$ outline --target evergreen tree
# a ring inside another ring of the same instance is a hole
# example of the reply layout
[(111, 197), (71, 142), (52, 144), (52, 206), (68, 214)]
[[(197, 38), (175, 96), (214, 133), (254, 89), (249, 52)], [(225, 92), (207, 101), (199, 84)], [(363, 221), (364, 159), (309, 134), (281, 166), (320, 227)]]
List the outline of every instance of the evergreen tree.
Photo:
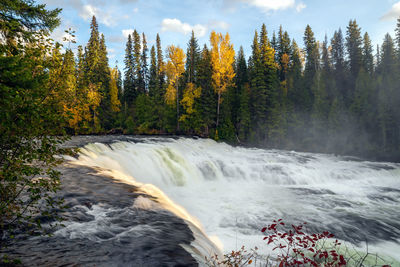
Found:
[(362, 43), (361, 30), (355, 20), (350, 20), (349, 24), (347, 28), (346, 44), (346, 48), (348, 57), (348, 63), (351, 76), (350, 81), (349, 87), (347, 93), (345, 96), (345, 103), (351, 103), (353, 96), (355, 86), (355, 82), (357, 78), (358, 74), (363, 63), (362, 50)]
[(373, 50), (372, 47), (371, 41), (367, 32), (364, 34), (363, 43), (363, 55), (362, 53), (363, 59), (363, 67), (366, 72), (370, 75), (372, 75), (374, 70)]
[(216, 117), (217, 102), (216, 100), (217, 98), (214, 90), (212, 84), (212, 72), (213, 72), (210, 52), (206, 45), (204, 45), (201, 54), (197, 76), (197, 83), (202, 89), (199, 101), (200, 105), (199, 112), (201, 116), (202, 120), (203, 128), (203, 135), (213, 137), (214, 131), (211, 129), (215, 129)]
[(152, 45), (150, 52), (150, 61), (149, 80), (149, 95), (152, 97), (156, 96), (158, 91), (158, 82), (159, 84), (158, 76), (157, 63), (155, 47), (153, 46)]
[(304, 81), (303, 96), (301, 100), (303, 110), (308, 112), (312, 110), (311, 109), (313, 101), (313, 97), (312, 86), (315, 80), (315, 76), (319, 70), (320, 66), (319, 61), (319, 50), (318, 45), (311, 27), (307, 25), (304, 36), (305, 49), (306, 53), (306, 59), (304, 77)]
[(161, 41), (159, 35), (160, 34), (157, 34), (156, 41), (157, 59), (157, 72), (159, 76), (159, 86), (160, 90), (164, 87), (165, 77), (164, 67), (163, 54), (161, 45)]
[[(339, 31), (335, 31), (334, 35), (331, 41), (332, 52), (331, 53), (332, 57), (332, 61), (334, 69), (334, 77), (336, 84), (339, 89), (336, 96), (339, 103), (341, 98), (343, 100), (343, 96), (347, 95), (347, 74), (346, 76), (347, 70), (346, 65), (344, 57), (345, 51), (343, 35), (341, 29), (337, 30)], [(340, 105), (340, 103), (337, 104)]]
[(396, 39), (397, 52), (397, 56), (400, 61), (400, 16), (397, 20), (397, 26), (395, 30), (396, 36), (395, 41)]
[(148, 61), (148, 54), (147, 56), (148, 50), (146, 38), (144, 32), (142, 35), (142, 46), (141, 65), (141, 79), (142, 85), (141, 83), (141, 88), (144, 88), (144, 92), (148, 92), (148, 87), (149, 73), (147, 59)]
[(110, 69), (108, 61), (107, 50), (105, 42), (105, 39), (102, 33), (100, 38), (99, 55), (99, 60), (96, 72), (97, 72), (97, 81), (101, 82), (100, 86), (99, 91), (101, 95), (101, 100), (99, 108), (100, 124), (101, 122), (102, 129), (109, 130), (113, 127), (113, 121), (114, 119), (112, 113), (113, 113), (112, 109), (110, 89), (111, 77), (110, 73)]
[(134, 68), (135, 64), (133, 54), (133, 44), (131, 35), (129, 33), (127, 43), (126, 42), (125, 56), (124, 62), (125, 66), (124, 81), (124, 94), (125, 113), (127, 107), (131, 107), (136, 96), (134, 84), (135, 79), (135, 75)]
[(200, 50), (197, 39), (195, 36), (193, 31), (192, 30), (192, 34), (188, 44), (187, 52), (186, 71), (187, 78), (187, 82), (192, 83), (196, 82), (195, 78), (196, 79), (200, 57)]
[(278, 74), (275, 61), (275, 49), (271, 47), (269, 42), (266, 27), (264, 23), (261, 28), (259, 46), (260, 44), (260, 64), (261, 70), (266, 88), (265, 87), (266, 98), (266, 102), (262, 103), (266, 106), (266, 117), (267, 142), (271, 143), (280, 142), (284, 135), (282, 126), (283, 120), (282, 116), (283, 114), (280, 101), (279, 82)]
[(142, 69), (141, 59), (142, 55), (141, 54), (141, 42), (139, 33), (135, 30), (134, 31), (132, 35), (133, 41), (133, 51), (134, 71), (135, 78), (134, 82), (135, 86), (135, 91), (137, 95), (142, 94), (145, 92), (143, 76)]
[[(60, 187), (60, 173), (54, 168), (62, 161), (58, 155), (65, 155), (67, 151), (60, 145), (67, 139), (62, 127), (66, 124), (57, 98), (52, 98), (63, 88), (59, 87), (63, 81), (59, 80), (54, 84), (50, 83), (50, 72), (52, 68), (50, 56), (52, 44), (47, 41), (47, 36), (60, 22), (58, 15), (61, 9), (47, 10), (45, 5), (40, 5), (28, 0), (15, 0), (13, 1), (1, 1), (0, 8), (0, 115), (0, 252), (0, 265), (15, 265), (11, 262), (7, 262), (7, 251), (6, 244), (12, 245), (15, 232), (22, 234), (44, 234), (39, 218), (45, 218), (52, 222), (57, 219), (56, 212), (63, 209), (62, 201), (56, 197), (56, 193)], [(67, 52), (68, 60), (71, 64), (71, 52)], [(46, 179), (37, 179), (44, 176)], [(70, 68), (67, 74), (71, 74)]]
[(260, 48), (259, 39), (257, 31), (255, 31), (252, 47), (252, 55), (249, 61), (249, 72), (251, 88), (250, 100), (252, 104), (250, 107), (251, 115), (252, 113), (251, 121), (252, 127), (251, 125), (252, 130), (250, 138), (252, 142), (258, 142), (261, 140), (265, 140), (266, 119), (267, 111), (266, 103), (267, 101), (267, 86), (266, 81), (264, 78), (264, 72), (262, 66), (262, 61)]
[(290, 59), (290, 40), (289, 36), (287, 32), (283, 32), (282, 26), (280, 26), (278, 37), (279, 39), (278, 49), (277, 54), (279, 66), (279, 75), (280, 81), (285, 81), (286, 79), (286, 75), (289, 67)]
[(237, 96), (233, 104), (234, 108), (232, 108), (232, 120), (235, 126), (237, 135), (239, 140), (243, 142), (249, 138), (250, 124), (249, 95), (250, 91), (247, 65), (243, 49), (243, 47), (241, 46), (238, 53), (236, 65), (236, 77), (235, 75), (236, 92)]
[(379, 140), (384, 152), (392, 152), (398, 148), (399, 144), (399, 128), (398, 115), (394, 113), (398, 106), (397, 78), (395, 74), (396, 70), (396, 65), (394, 41), (390, 35), (386, 33), (382, 47), (382, 51), (379, 71), (380, 69), (380, 77), (378, 87), (379, 92), (378, 97), (378, 105), (379, 119), (380, 133)]

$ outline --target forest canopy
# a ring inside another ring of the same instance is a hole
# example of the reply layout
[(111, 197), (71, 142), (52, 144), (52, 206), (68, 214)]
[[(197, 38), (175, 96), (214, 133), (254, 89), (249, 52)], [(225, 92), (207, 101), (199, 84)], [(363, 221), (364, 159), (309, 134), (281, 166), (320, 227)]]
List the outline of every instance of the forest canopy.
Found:
[(149, 49), (145, 33), (141, 34), (135, 30), (127, 37), (123, 72), (109, 66), (104, 35), (100, 35), (96, 18), (92, 17), (90, 39), (85, 47), (79, 46), (76, 55), (69, 49), (62, 52), (54, 48), (53, 57), (60, 62), (59, 67), (54, 73), (62, 72), (65, 91), (59, 93), (67, 96), (61, 104), (65, 115), (74, 114), (65, 127), (71, 134), (125, 133), (134, 134), (178, 134), (202, 136), (245, 145), (367, 156), (374, 158), (400, 160), (400, 87), (400, 19), (393, 39), (388, 33), (381, 44), (374, 50), (368, 32), (363, 32), (355, 20), (351, 20), (343, 31), (339, 29), (330, 37), (326, 36), (322, 41), (317, 40), (311, 27), (307, 25), (301, 47), (281, 26), (276, 34), (268, 31), (265, 23), (254, 35), (251, 54), (247, 59), (242, 47), (235, 52), (228, 35), (213, 32), (210, 37), (210, 48), (206, 44), (201, 48), (193, 31), (185, 51), (173, 45), (164, 50), (159, 35), (156, 36), (156, 44)]

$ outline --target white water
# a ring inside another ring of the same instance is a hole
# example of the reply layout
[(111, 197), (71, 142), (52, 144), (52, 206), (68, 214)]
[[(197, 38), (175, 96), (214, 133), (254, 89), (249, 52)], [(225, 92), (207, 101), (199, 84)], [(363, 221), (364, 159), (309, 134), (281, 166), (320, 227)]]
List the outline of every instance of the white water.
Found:
[[(400, 260), (400, 245), (394, 241), (399, 241), (400, 233), (399, 225), (400, 217), (400, 165), (392, 163), (377, 163), (353, 161), (329, 155), (231, 147), (223, 143), (217, 143), (211, 140), (175, 139), (156, 139), (146, 138), (137, 143), (129, 142), (118, 142), (108, 145), (98, 143), (86, 145), (81, 151), (77, 164), (100, 167), (112, 173), (113, 177), (141, 187), (143, 191), (157, 197), (162, 208), (168, 209), (197, 227), (204, 230), (205, 234), (226, 252), (237, 249), (244, 245), (248, 248), (256, 246), (265, 249), (260, 230), (274, 219), (282, 218), (290, 223), (308, 222), (311, 226), (320, 230), (326, 229), (337, 235), (345, 236), (350, 234), (359, 240), (373, 240), (383, 232), (392, 234), (383, 235), (374, 244), (369, 246), (369, 252), (375, 252)], [(143, 208), (154, 208), (153, 204), (139, 199), (135, 204)], [(202, 245), (193, 245), (200, 250)]]

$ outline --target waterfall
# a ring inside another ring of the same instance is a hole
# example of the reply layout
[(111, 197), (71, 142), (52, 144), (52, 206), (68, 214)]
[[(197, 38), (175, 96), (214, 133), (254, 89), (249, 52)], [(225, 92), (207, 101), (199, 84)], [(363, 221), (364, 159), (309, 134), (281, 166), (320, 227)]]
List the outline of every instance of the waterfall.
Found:
[(243, 245), (249, 248), (256, 246), (266, 253), (271, 252), (263, 241), (260, 229), (275, 219), (281, 218), (290, 223), (308, 222), (310, 229), (317, 231), (327, 230), (333, 233), (339, 238), (363, 249), (363, 242), (368, 240), (370, 251), (400, 259), (400, 165), (393, 163), (379, 163), (332, 155), (275, 150), (235, 147), (208, 139), (172, 138), (141, 138), (127, 142), (118, 141), (110, 144), (92, 143), (81, 148), (78, 159), (69, 159), (76, 164), (96, 167), (120, 181), (138, 186), (143, 192), (154, 197), (155, 201), (139, 198), (134, 202), (138, 207), (149, 209), (165, 209), (184, 219), (195, 233), (196, 241), (189, 250), (195, 250), (201, 255), (206, 255), (219, 249), (225, 252), (238, 249)]

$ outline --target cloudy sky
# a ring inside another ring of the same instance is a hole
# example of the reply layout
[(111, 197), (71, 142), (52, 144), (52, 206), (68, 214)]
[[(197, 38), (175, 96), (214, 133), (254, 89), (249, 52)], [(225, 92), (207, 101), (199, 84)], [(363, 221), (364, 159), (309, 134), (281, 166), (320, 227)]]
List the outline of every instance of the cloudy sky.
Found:
[(301, 46), (303, 33), (306, 25), (310, 24), (318, 39), (322, 41), (326, 33), (329, 39), (340, 26), (344, 31), (349, 19), (356, 19), (362, 30), (368, 32), (376, 45), (382, 42), (384, 35), (388, 32), (393, 35), (397, 19), (400, 15), (400, 1), (396, 0), (262, 0), (39, 0), (40, 3), (45, 3), (48, 8), (61, 7), (63, 10), (61, 16), (63, 24), (52, 34), (55, 39), (61, 40), (64, 30), (70, 28), (76, 31), (77, 43), (73, 48), (80, 44), (85, 45), (88, 40), (90, 31), (89, 26), (91, 18), (94, 14), (98, 18), (100, 32), (104, 33), (108, 49), (108, 53), (111, 67), (118, 61), (119, 68), (123, 68), (123, 60), (126, 37), (134, 29), (145, 33), (150, 47), (154, 44), (156, 34), (160, 33), (163, 48), (170, 44), (175, 44), (185, 49), (192, 30), (194, 31), (201, 45), (208, 43), (209, 31), (229, 32), (236, 50), (242, 45), (247, 57), (251, 52), (250, 48), (255, 29), (259, 29), (262, 23), (266, 23), (269, 34), (278, 30), (280, 24)]

